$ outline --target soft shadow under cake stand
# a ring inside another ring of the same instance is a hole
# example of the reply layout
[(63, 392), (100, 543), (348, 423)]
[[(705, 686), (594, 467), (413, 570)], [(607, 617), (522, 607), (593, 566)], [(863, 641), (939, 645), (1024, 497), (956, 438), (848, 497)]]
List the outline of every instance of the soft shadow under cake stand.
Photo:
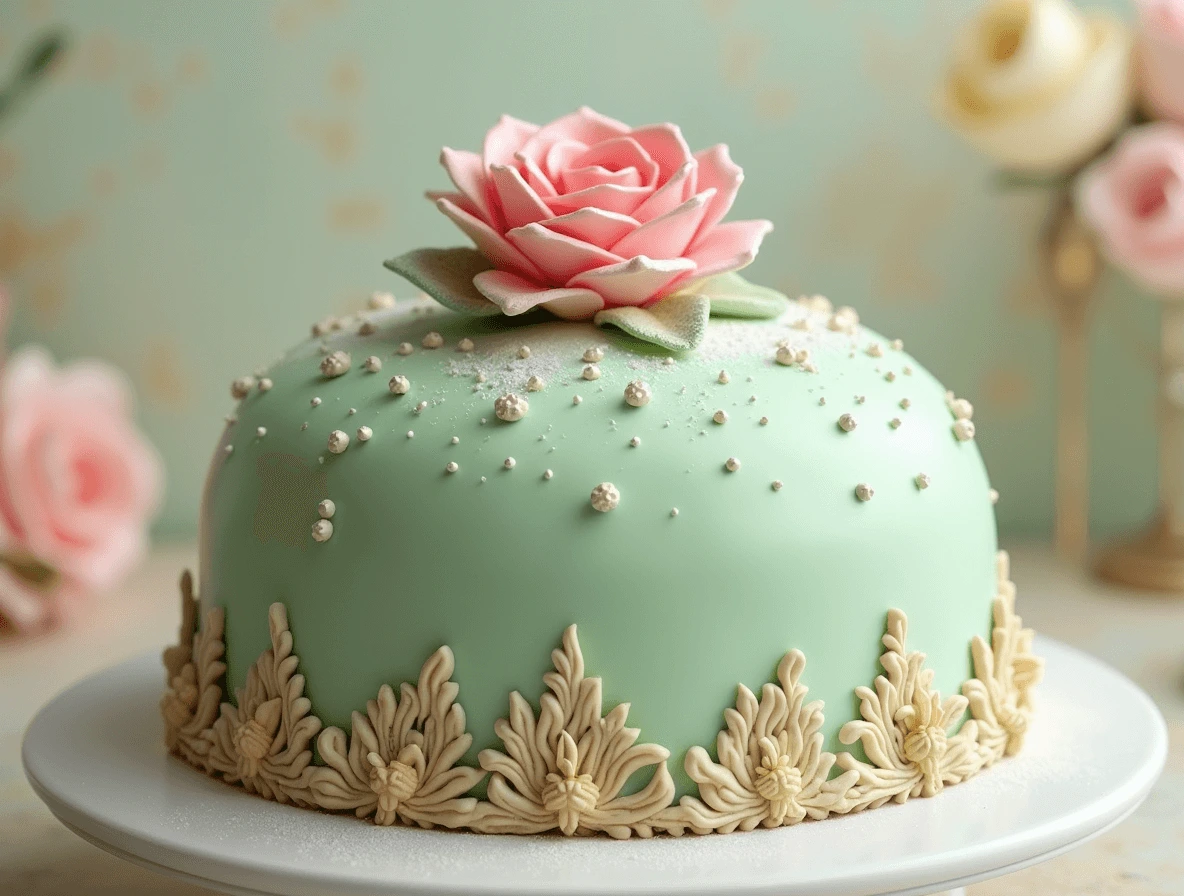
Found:
[(1121, 822), (1143, 802), (1163, 767), (1167, 746), (1166, 725), (1155, 706), (1136, 685), (1099, 661), (1043, 637), (1036, 650), (1047, 659), (1047, 677), (1038, 690), (1036, 716), (1023, 754), (931, 799), (917, 799), (858, 815), (745, 834), (626, 841), (480, 835), (370, 825), (349, 815), (331, 815), (270, 803), (207, 778), (165, 754), (157, 710), (162, 674), (157, 656), (142, 657), (85, 679), (56, 698), (33, 719), (23, 743), (24, 769), (38, 795), (64, 824), (102, 849), (159, 872), (230, 894), (450, 896), (719, 896), (856, 896), (931, 893), (1002, 875), (1063, 853)]

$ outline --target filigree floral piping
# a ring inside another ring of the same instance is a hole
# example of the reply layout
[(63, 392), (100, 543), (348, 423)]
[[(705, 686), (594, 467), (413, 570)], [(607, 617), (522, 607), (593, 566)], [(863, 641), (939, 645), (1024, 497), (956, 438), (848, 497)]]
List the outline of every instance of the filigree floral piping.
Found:
[[(446, 646), (425, 661), (417, 685), (383, 686), (364, 714), (354, 712), (350, 737), (336, 727), (323, 730), (317, 744), (325, 765), (312, 765), (311, 742), (322, 726), (307, 701), (282, 603), (269, 609), (271, 646), (252, 667), (234, 705), (222, 703), (223, 613), (217, 607), (207, 612), (200, 631), (195, 631), (198, 608), (188, 573), (182, 579), (182, 622), (179, 643), (164, 652), (168, 686), (161, 703), (169, 749), (193, 766), (271, 799), (372, 818), (376, 823), (463, 828), (488, 833), (604, 832), (614, 836), (725, 832), (793, 824), (935, 794), (1021, 748), (1032, 710), (1031, 690), (1041, 677), (1042, 661), (1031, 653), (1033, 635), (1016, 613), (1006, 554), (1000, 551), (991, 645), (977, 636), (971, 644), (975, 676), (963, 684), (962, 695), (941, 700), (921, 653), (906, 649), (907, 621), (900, 611), (889, 612), (882, 666), (873, 688), (857, 687), (861, 716), (839, 730), (842, 743), (860, 742), (868, 760), (822, 751), (823, 704), (806, 700), (805, 657), (796, 649), (787, 653), (759, 698), (741, 684), (716, 742), (718, 763), (701, 747), (691, 747), (683, 764), (699, 791), (671, 806), (675, 787), (665, 764), (670, 752), (658, 745), (636, 743), (640, 732), (626, 727), (627, 703), (602, 716), (601, 679), (586, 677), (575, 625), (566, 630), (537, 713), (516, 691), (510, 698), (510, 715), (495, 726), (505, 750), (482, 750), (479, 769), (457, 764), (472, 743), (452, 676), (455, 660)], [(633, 795), (619, 795), (626, 778), (649, 765), (655, 768), (647, 786)], [(488, 801), (467, 795), (489, 772)], [(953, 731), (968, 707), (972, 718)]]
[(352, 810), (360, 817), (372, 816), (378, 825), (391, 825), (397, 820), (427, 828), (439, 825), (452, 828), (470, 825), (481, 809), (476, 799), (465, 795), (485, 777), (483, 771), (457, 764), (473, 743), (465, 729), (465, 710), (455, 701), (460, 688), (451, 680), (455, 662), (450, 648), (440, 647), (423, 665), (416, 688), (404, 682), (399, 699), (389, 684), (381, 686), (376, 700), (368, 701), (365, 715), (353, 712), (351, 737), (335, 726), (324, 729), (318, 740), (318, 751), (326, 765), (314, 771), (310, 789), (322, 809)]
[(304, 695), (304, 676), (296, 671), (298, 664), (284, 606), (275, 602), (269, 609), (269, 626), (271, 645), (260, 657), (248, 673), (246, 685), (236, 692), (236, 705), (222, 703), (220, 716), (206, 735), (212, 743), (207, 764), (230, 783), (241, 783), (247, 790), (278, 801), (316, 806), (308, 787), (314, 770), (309, 745), (321, 728), (321, 721), (310, 713), (311, 703)]
[[(510, 718), (498, 720), (494, 728), (506, 751), (483, 750), (478, 757), (482, 767), (491, 773), (487, 797), (496, 809), (483, 819), (480, 829), (493, 832), (538, 833), (559, 828), (564, 834), (600, 830), (619, 840), (636, 833), (648, 837), (654, 829), (645, 821), (671, 803), (676, 788), (665, 764), (670, 752), (662, 746), (635, 743), (641, 731), (625, 727), (629, 704), (620, 704), (602, 717), (601, 679), (586, 677), (574, 624), (563, 633), (562, 648), (552, 651), (553, 670), (543, 677), (550, 691), (542, 696), (537, 721), (531, 706), (517, 691), (510, 695)], [(632, 795), (619, 795), (629, 776), (649, 766), (656, 766), (647, 785)]]
[(207, 614), (201, 629), (197, 629), (199, 603), (193, 594), (192, 575), (186, 570), (180, 581), (182, 616), (178, 643), (164, 651), (163, 660), (166, 670), (166, 689), (160, 704), (165, 724), (166, 748), (204, 770), (211, 743), (203, 733), (212, 727), (218, 716), (222, 693), (222, 679), (225, 672), (223, 634), (224, 618), (222, 608), (213, 608)]

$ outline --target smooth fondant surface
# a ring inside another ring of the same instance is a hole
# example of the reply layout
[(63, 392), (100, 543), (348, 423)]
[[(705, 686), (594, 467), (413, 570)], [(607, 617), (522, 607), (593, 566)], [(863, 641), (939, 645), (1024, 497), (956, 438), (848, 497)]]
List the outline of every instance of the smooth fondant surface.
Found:
[[(535, 700), (564, 627), (576, 622), (589, 674), (603, 676), (606, 706), (627, 700), (642, 739), (671, 749), (670, 770), (684, 792), (683, 755), (692, 744), (712, 748), (738, 681), (758, 690), (790, 647), (804, 651), (810, 698), (825, 700), (828, 749), (839, 749), (835, 732), (857, 713), (852, 690), (877, 675), (885, 615), (894, 606), (910, 616), (910, 646), (927, 652), (938, 688), (950, 694), (970, 675), (969, 640), (989, 633), (995, 579), (995, 527), (986, 473), (974, 441), (956, 441), (943, 387), (905, 353), (863, 327), (851, 335), (826, 329), (827, 316), (796, 306), (779, 322), (712, 321), (700, 350), (674, 361), (625, 335), (584, 324), (467, 318), (417, 305), (368, 315), (378, 332), (357, 336), (357, 325), (304, 343), (267, 371), (275, 386), (242, 401), (215, 454), (204, 504), (200, 588), (204, 605), (226, 607), (227, 690), (242, 686), (249, 666), (268, 644), (267, 606), (284, 601), (315, 714), (343, 728), (385, 682), (413, 681), (427, 655), (445, 643), (456, 653), (456, 679), (476, 751), (494, 744), (493, 722), (506, 714), (510, 690)], [(818, 374), (775, 364), (776, 342), (810, 347)], [(494, 417), (494, 399), (510, 390), (529, 397), (528, 416), (511, 424)], [(374, 437), (333, 455), (325, 448), (330, 431), (370, 426)], [(321, 346), (350, 352), (353, 369), (331, 380), (320, 375)], [(310, 536), (320, 499), (335, 502), (332, 539), (320, 544)], [(617, 509), (600, 514), (588, 503), (592, 487), (606, 480), (622, 493)], [(651, 384), (654, 399), (639, 409), (624, 402), (624, 387), (638, 378)], [(605, 347), (599, 380), (582, 379), (583, 353), (590, 344)], [(397, 373), (411, 380), (407, 395), (391, 395), (386, 382)], [(432, 329), (444, 335), (442, 348), (425, 350), (420, 340)], [(365, 372), (361, 361), (372, 353), (384, 361), (380, 373)], [(855, 499), (859, 482), (875, 488), (872, 501)], [(858, 420), (852, 433), (836, 425), (843, 412)], [(543, 391), (525, 392), (531, 374), (544, 378)], [(788, 326), (803, 316), (812, 321), (809, 333)], [(456, 351), (464, 336), (476, 343), (471, 354)], [(913, 481), (920, 472), (932, 479), (923, 491)], [(742, 462), (736, 473), (724, 469), (729, 456)], [(409, 356), (395, 353), (404, 340), (415, 347)], [(729, 417), (721, 426), (711, 418), (721, 408)]]

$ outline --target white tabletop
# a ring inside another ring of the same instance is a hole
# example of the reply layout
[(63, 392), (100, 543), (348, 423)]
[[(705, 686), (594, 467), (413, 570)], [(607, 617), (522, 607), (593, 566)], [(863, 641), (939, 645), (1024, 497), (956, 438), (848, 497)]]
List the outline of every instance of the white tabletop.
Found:
[[(1166, 896), (1184, 891), (1184, 760), (1184, 601), (1137, 597), (1110, 590), (1059, 569), (1042, 549), (1021, 549), (1013, 552), (1013, 569), (1020, 591), (1020, 611), (1036, 629), (1096, 654), (1131, 677), (1152, 695), (1168, 720), (1172, 745), (1167, 770), (1148, 801), (1133, 818), (1087, 846), (1038, 867), (969, 888), (970, 896), (1093, 894), (1100, 896)], [(160, 547), (121, 595), (108, 598), (69, 630), (31, 641), (0, 640), (0, 892), (45, 896), (68, 894), (204, 894), (203, 888), (168, 880), (104, 854), (67, 831), (41, 806), (24, 780), (19, 761), (20, 734), (37, 708), (62, 687), (92, 672), (172, 640), (177, 623), (176, 575), (193, 558), (191, 545)]]

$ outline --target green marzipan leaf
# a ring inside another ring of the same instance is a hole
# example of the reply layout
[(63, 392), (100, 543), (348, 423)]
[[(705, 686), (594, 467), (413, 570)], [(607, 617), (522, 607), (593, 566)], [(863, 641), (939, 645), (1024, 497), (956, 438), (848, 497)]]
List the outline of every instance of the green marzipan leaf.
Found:
[(771, 319), (777, 317), (789, 308), (789, 299), (778, 291), (751, 283), (734, 271), (705, 279), (693, 287), (694, 292), (711, 300), (711, 315), (757, 319)]
[(445, 249), (429, 248), (417, 249), (384, 262), (384, 266), (403, 277), (444, 306), (463, 314), (489, 316), (501, 314), (501, 309), (479, 292), (473, 284), (473, 279), (476, 275), (493, 267), (479, 251), (464, 246)]
[(693, 293), (679, 293), (669, 296), (648, 308), (622, 307), (603, 310), (594, 316), (594, 323), (599, 326), (613, 325), (637, 338), (673, 351), (686, 351), (696, 348), (704, 338), (710, 312), (710, 302), (706, 297)]

